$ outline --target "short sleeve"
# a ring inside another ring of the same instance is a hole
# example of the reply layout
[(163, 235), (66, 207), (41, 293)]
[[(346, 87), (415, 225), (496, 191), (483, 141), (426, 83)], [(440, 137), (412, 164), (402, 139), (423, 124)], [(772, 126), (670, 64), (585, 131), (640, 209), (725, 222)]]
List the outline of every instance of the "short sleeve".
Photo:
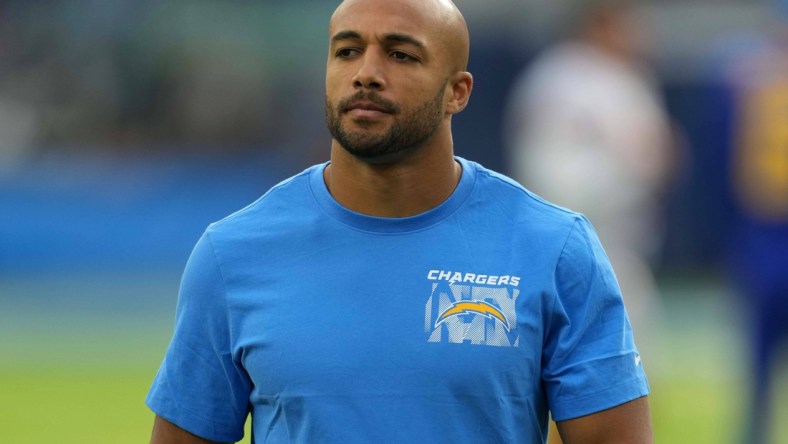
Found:
[(190, 432), (206, 439), (222, 442), (234, 442), (242, 439), (248, 409), (251, 384), (247, 375), (239, 363), (234, 361), (231, 351), (231, 341), (224, 285), (221, 272), (207, 231), (196, 245), (185, 268), (177, 303), (174, 335), (145, 402), (156, 414)]
[(542, 378), (546, 391), (553, 419), (558, 421), (579, 417), (607, 409), (649, 394), (649, 386), (634, 342), (631, 328), (624, 306), (620, 290), (609, 261), (593, 229), (586, 219), (581, 217), (577, 219), (558, 261), (555, 274), (555, 302), (548, 319), (543, 358)]

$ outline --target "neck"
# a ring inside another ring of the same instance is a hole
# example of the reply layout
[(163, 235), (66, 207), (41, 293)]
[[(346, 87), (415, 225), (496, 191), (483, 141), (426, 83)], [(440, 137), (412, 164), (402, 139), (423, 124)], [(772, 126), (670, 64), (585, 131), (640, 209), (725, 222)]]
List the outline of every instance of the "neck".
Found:
[(450, 142), (441, 149), (425, 146), (404, 158), (388, 164), (370, 164), (355, 158), (334, 140), (331, 151), (331, 162), (324, 172), (324, 180), (332, 196), (343, 206), (359, 213), (381, 217), (406, 217), (422, 213), (438, 206), (450, 196), (459, 182), (462, 172), (460, 165), (454, 160), (452, 146)]

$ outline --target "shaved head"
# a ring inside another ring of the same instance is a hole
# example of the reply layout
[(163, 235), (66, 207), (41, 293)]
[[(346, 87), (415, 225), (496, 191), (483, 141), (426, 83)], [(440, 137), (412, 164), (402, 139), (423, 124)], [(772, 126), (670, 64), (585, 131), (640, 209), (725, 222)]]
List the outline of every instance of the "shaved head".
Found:
[(450, 0), (344, 0), (335, 10), (330, 22), (330, 31), (332, 35), (337, 32), (336, 25), (348, 11), (360, 8), (370, 8), (381, 14), (387, 14), (394, 11), (407, 16), (421, 29), (429, 30), (429, 36), (440, 47), (445, 55), (445, 62), (452, 72), (467, 70), (470, 42), (468, 29), (465, 19), (454, 3)]
[(472, 75), (467, 72), (469, 37), (465, 19), (450, 0), (344, 0), (334, 12), (329, 25), (329, 48), (326, 76), (326, 112), (327, 122), (335, 143), (356, 158), (368, 163), (391, 163), (418, 152), (425, 146), (437, 146), (449, 153), (452, 148), (450, 117), (464, 108), (472, 88)]

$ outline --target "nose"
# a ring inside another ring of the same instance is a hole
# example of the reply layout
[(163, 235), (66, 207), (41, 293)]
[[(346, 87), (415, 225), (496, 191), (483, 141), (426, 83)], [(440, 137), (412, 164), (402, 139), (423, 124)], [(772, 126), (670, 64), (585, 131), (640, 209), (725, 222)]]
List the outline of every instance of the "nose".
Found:
[(360, 64), (356, 73), (353, 77), (353, 84), (355, 89), (364, 89), (383, 90), (385, 87), (385, 83), (382, 66), (383, 61), (379, 55), (375, 54), (370, 47), (359, 60)]

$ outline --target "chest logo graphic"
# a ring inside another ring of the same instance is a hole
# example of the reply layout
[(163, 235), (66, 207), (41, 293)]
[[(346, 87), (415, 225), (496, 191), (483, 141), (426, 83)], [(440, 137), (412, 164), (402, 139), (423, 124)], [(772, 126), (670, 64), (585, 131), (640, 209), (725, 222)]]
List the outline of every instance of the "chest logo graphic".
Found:
[(517, 325), (516, 301), (520, 293), (520, 278), (516, 276), (500, 276), (437, 270), (430, 270), (427, 275), (427, 279), (430, 283), (431, 291), (425, 305), (425, 315), (424, 330), (428, 342), (462, 344), (503, 347), (519, 347), (520, 340)]
[(508, 321), (501, 311), (487, 302), (479, 301), (464, 301), (455, 303), (438, 316), (435, 324), (435, 328), (452, 316), (456, 316), (464, 314), (478, 314), (491, 319), (495, 319), (499, 320), (508, 332), (510, 328)]

